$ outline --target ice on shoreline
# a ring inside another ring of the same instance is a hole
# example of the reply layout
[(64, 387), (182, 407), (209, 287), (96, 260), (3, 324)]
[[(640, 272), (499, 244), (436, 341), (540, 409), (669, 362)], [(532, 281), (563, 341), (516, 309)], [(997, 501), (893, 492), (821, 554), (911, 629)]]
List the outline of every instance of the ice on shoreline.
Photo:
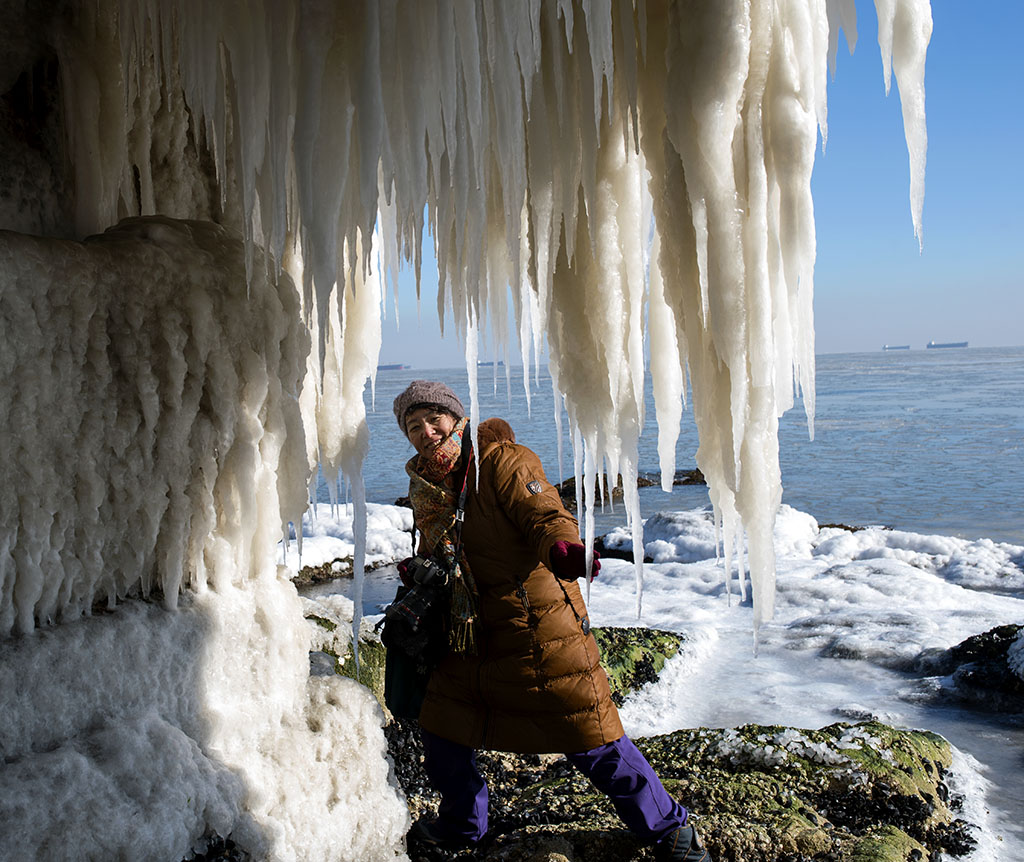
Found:
[[(999, 859), (1016, 839), (1007, 823), (1020, 810), (1019, 787), (1007, 791), (1003, 765), (1016, 762), (1018, 737), (987, 742), (972, 724), (953, 726), (934, 704), (928, 679), (904, 672), (924, 650), (945, 648), (1001, 624), (1024, 622), (1019, 546), (872, 529), (855, 532), (819, 528), (811, 516), (784, 506), (774, 535), (780, 564), (776, 619), (762, 627), (759, 652), (752, 650), (750, 602), (726, 591), (709, 513), (697, 509), (649, 517), (647, 552), (658, 561), (648, 565), (643, 626), (685, 632), (686, 641), (655, 683), (629, 697), (622, 710), (624, 725), (633, 736), (648, 736), (684, 727), (735, 727), (749, 722), (811, 729), (840, 720), (877, 719), (896, 726), (933, 729), (961, 750), (953, 787), (967, 794), (974, 808), (964, 814), (985, 831), (972, 862)], [(22, 825), (8, 843), (18, 850), (61, 828), (51, 818), (85, 825), (101, 815), (115, 829), (143, 804), (147, 821), (165, 824), (154, 846), (192, 846), (209, 823), (242, 830), (260, 828), (238, 820), (243, 797), (256, 791), (224, 768), (223, 752), (193, 742), (217, 738), (216, 722), (241, 720), (247, 706), (215, 691), (198, 692), (193, 679), (209, 637), (224, 639), (225, 673), (249, 675), (259, 669), (254, 657), (229, 646), (257, 640), (237, 636), (236, 628), (260, 620), (239, 590), (184, 601), (175, 613), (144, 602), (123, 602), (115, 611), (34, 633), (30, 650), (9, 642), (0, 671), (0, 715), (5, 716), (0, 750), (29, 752), (10, 759), (0, 774), (0, 811)], [(400, 840), (405, 812), (377, 772), (385, 769), (380, 711), (369, 692), (349, 680), (310, 678), (301, 729), (282, 720), (278, 749), (265, 755), (256, 753), (244, 774), (285, 769), (298, 786), (304, 779), (291, 752), (298, 746), (328, 746), (335, 759), (324, 762), (325, 804), (353, 782), (378, 781), (383, 794), (371, 803), (388, 811), (379, 835), (346, 836), (366, 846)], [(595, 626), (636, 625), (632, 562), (606, 558), (591, 591), (590, 611)], [(351, 511), (323, 505), (304, 521), (303, 565), (322, 565), (354, 551)], [(398, 506), (369, 505), (369, 560), (398, 560), (411, 552), (410, 512)], [(302, 616), (318, 611), (343, 623), (353, 609), (336, 584), (298, 602), (292, 587), (282, 577), (260, 586), (293, 608), (287, 618), (302, 630)], [(305, 650), (318, 647), (308, 631), (280, 641), (296, 645), (285, 654), (265, 657), (269, 675), (306, 673)], [(117, 776), (141, 775), (170, 750), (182, 754), (177, 772), (161, 768), (161, 791), (141, 801), (130, 794), (145, 787)], [(366, 626), (394, 591), (394, 568), (385, 566), (366, 578)], [(378, 750), (346, 775), (330, 775), (338, 750)], [(1018, 638), (1008, 658), (1016, 673), (1024, 671), (1024, 646)], [(77, 734), (71, 724), (92, 715), (105, 717), (87, 733)], [(362, 822), (362, 802), (345, 822)], [(290, 567), (299, 565), (294, 543), (287, 556)]]
[[(838, 721), (876, 719), (896, 726), (935, 729), (959, 748), (953, 771), (954, 789), (972, 798), (968, 819), (984, 830), (972, 860), (998, 860), (1016, 840), (1008, 823), (1017, 815), (1016, 789), (1007, 797), (992, 774), (994, 750), (1005, 750), (1005, 740), (992, 742), (992, 749), (968, 750), (979, 738), (973, 727), (963, 726), (956, 740), (936, 698), (936, 681), (911, 671), (921, 653), (950, 648), (966, 638), (1008, 623), (1024, 623), (1024, 546), (890, 530), (878, 526), (854, 530), (819, 526), (811, 515), (783, 505), (774, 531), (778, 573), (776, 617), (761, 628), (756, 656), (751, 635), (751, 602), (740, 598), (735, 571), (728, 591), (716, 549), (713, 518), (709, 509), (657, 513), (645, 520), (645, 555), (654, 561), (645, 565), (644, 612), (640, 625), (686, 633), (680, 653), (668, 662), (657, 683), (630, 696), (621, 711), (629, 734), (644, 737), (691, 726), (732, 727), (750, 723), (816, 728)], [(591, 620), (598, 626), (637, 626), (633, 563), (606, 557), (590, 592)], [(308, 526), (303, 549), (304, 565), (326, 560), (328, 544), (318, 536), (332, 532), (324, 512)], [(407, 534), (397, 531), (367, 537), (378, 554), (403, 557)], [(604, 535), (605, 546), (631, 550), (631, 531), (622, 527)], [(385, 588), (363, 604), (370, 622), (390, 595)], [(1024, 677), (1024, 646), (1019, 639), (1011, 650), (1010, 665)], [(333, 613), (344, 615), (343, 598), (325, 600)], [(373, 506), (372, 521), (384, 524), (383, 511)], [(389, 574), (384, 571), (367, 576), (367, 585)]]
[[(783, 504), (775, 528), (779, 596), (775, 618), (762, 629), (762, 656), (778, 649), (812, 651), (818, 655), (863, 660), (885, 668), (905, 668), (921, 651), (946, 648), (994, 626), (1024, 621), (1024, 546), (870, 527), (856, 530), (827, 527), (820, 530), (813, 516)], [(717, 631), (741, 630), (749, 648), (750, 602), (741, 598), (735, 566), (727, 589), (710, 509), (656, 513), (644, 525), (646, 563), (645, 612), (640, 624), (688, 633), (695, 641), (715, 641)], [(350, 508), (322, 506), (304, 518), (301, 565), (315, 567), (354, 553)], [(597, 625), (636, 625), (632, 563), (605, 557), (600, 577), (591, 585), (591, 615)], [(396, 505), (368, 504), (367, 559), (376, 563), (399, 560), (411, 553), (411, 511)], [(623, 526), (605, 534), (605, 546), (631, 551), (632, 532)], [(299, 565), (293, 542), (285, 557), (293, 568)], [(382, 609), (371, 604), (363, 610), (371, 617)]]

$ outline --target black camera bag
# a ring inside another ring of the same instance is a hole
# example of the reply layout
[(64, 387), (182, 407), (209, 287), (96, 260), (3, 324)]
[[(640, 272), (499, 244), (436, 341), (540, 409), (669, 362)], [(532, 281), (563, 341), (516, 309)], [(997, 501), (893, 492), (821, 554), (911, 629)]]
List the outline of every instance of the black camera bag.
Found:
[(414, 627), (406, 618), (398, 616), (385, 619), (381, 640), (385, 647), (384, 692), (385, 703), (393, 715), (399, 718), (417, 719), (431, 673), (447, 651), (447, 588), (439, 586), (431, 587), (407, 587), (402, 585), (398, 588), (393, 605), (407, 598), (414, 590), (427, 592), (429, 603), (421, 625)]

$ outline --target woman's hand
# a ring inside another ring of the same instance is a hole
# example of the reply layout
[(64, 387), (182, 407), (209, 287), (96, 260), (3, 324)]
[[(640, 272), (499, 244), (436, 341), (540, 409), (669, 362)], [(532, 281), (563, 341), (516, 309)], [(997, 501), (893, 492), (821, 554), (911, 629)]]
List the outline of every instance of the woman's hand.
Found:
[[(584, 545), (579, 543), (572, 543), (562, 540), (553, 544), (549, 553), (552, 570), (557, 577), (566, 580), (574, 580), (586, 576), (586, 549)], [(591, 580), (599, 574), (600, 568), (600, 553), (594, 549), (591, 571)]]

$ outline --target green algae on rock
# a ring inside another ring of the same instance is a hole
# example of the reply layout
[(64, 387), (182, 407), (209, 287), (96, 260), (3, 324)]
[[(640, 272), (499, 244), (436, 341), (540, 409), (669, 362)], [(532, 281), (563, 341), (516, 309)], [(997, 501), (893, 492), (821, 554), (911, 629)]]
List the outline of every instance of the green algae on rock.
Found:
[(940, 851), (954, 856), (968, 851), (973, 844), (966, 823), (957, 819), (943, 778), (952, 758), (948, 742), (933, 733), (897, 729), (875, 722), (834, 725), (817, 730), (753, 725), (721, 730), (685, 730), (637, 742), (670, 790), (701, 814), (702, 830), (714, 858), (769, 862), (779, 859), (877, 860), (910, 859), (915, 848), (922, 859), (935, 858)]
[[(961, 855), (972, 847), (967, 825), (955, 819), (955, 800), (950, 800), (942, 777), (951, 760), (949, 744), (933, 733), (901, 730), (873, 722), (833, 725), (817, 730), (751, 725), (733, 729), (694, 729), (636, 741), (672, 793), (688, 806), (715, 862), (906, 862)], [(512, 862), (558, 858), (574, 862), (614, 862), (652, 859), (651, 848), (639, 845), (617, 817), (611, 803), (561, 757), (481, 752), (477, 760), (491, 790), (491, 832), (479, 858)], [(416, 768), (415, 730), (408, 728), (403, 742), (391, 749), (398, 776), (416, 814), (429, 813), (438, 805), (421, 775), (414, 783), (400, 763)], [(439, 858), (409, 848), (413, 861)]]
[(676, 654), (685, 638), (677, 633), (638, 627), (595, 627), (592, 631), (599, 647), (602, 665), (608, 677), (612, 699), (620, 707), (628, 694), (657, 679), (667, 659)]
[(361, 683), (369, 688), (387, 714), (387, 709), (384, 705), (384, 675), (385, 649), (379, 641), (360, 639), (357, 673), (356, 662), (351, 650), (338, 660), (340, 665), (340, 673)]
[(385, 650), (380, 641), (367, 631), (362, 632), (359, 640), (358, 665), (351, 648), (351, 628), (325, 615), (307, 612), (306, 619), (314, 625), (313, 652), (329, 658), (333, 673), (354, 679), (369, 688), (383, 707), (384, 665)]
[[(601, 651), (602, 663), (608, 677), (613, 699), (620, 706), (628, 694), (657, 679), (667, 659), (675, 655), (684, 639), (680, 634), (637, 627), (617, 628), (597, 628), (592, 629)], [(334, 672), (356, 679), (369, 687), (380, 703), (384, 705), (383, 688), (384, 649), (377, 637), (367, 632), (361, 634), (359, 647), (360, 671), (356, 678), (355, 663), (351, 655), (350, 634), (343, 624), (317, 613), (307, 612), (306, 618), (317, 626), (317, 632), (314, 638), (314, 649), (332, 658), (335, 664)]]

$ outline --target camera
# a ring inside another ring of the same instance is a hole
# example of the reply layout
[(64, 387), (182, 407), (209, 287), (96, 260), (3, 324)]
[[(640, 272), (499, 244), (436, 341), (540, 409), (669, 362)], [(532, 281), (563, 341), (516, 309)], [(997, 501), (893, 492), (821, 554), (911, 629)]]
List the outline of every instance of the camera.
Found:
[(400, 590), (395, 600), (385, 609), (385, 620), (397, 623), (404, 623), (412, 633), (417, 634), (421, 632), (430, 620), (431, 614), (436, 615), (444, 598), (441, 589), (448, 584), (449, 574), (444, 566), (432, 558), (417, 555), (409, 563), (406, 569), (406, 574), (415, 584), (410, 588)]
[(418, 555), (411, 559), (406, 570), (407, 575), (418, 585), (433, 587), (446, 585), (448, 580), (448, 572), (441, 564), (429, 557)]
[(385, 611), (385, 620), (397, 623), (402, 622), (414, 633), (421, 631), (426, 624), (430, 612), (436, 605), (437, 596), (434, 591), (426, 588), (421, 585), (416, 585), (403, 595), (388, 606)]

